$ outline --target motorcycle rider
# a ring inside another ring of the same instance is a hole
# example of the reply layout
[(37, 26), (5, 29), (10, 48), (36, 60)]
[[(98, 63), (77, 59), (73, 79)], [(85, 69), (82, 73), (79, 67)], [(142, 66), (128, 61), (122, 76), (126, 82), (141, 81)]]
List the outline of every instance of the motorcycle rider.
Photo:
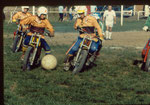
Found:
[[(32, 14), (28, 12), (29, 8), (29, 6), (21, 6), (22, 9), (23, 10), (18, 12), (12, 16), (12, 22), (15, 22), (13, 23), (19, 24), (21, 22), (19, 21), (27, 17), (32, 16)], [(22, 30), (22, 29), (19, 25), (19, 31)], [(28, 25), (27, 27), (29, 27)]]
[(28, 24), (32, 25), (30, 27), (30, 31), (27, 35), (25, 39), (23, 49), (22, 48), (23, 52), (23, 53), (21, 57), (21, 60), (23, 60), (25, 52), (27, 48), (32, 34), (34, 34), (36, 32), (40, 33), (41, 37), (41, 47), (43, 47), (45, 51), (45, 54), (50, 54), (50, 47), (47, 43), (44, 38), (44, 34), (43, 36), (45, 28), (51, 33), (47, 35), (51, 36), (49, 37), (54, 37), (54, 31), (53, 27), (49, 21), (50, 20), (46, 19), (46, 14), (47, 16), (48, 11), (46, 7), (39, 7), (37, 11), (37, 15), (28, 17), (20, 21), (21, 26), (25, 29), (26, 29), (25, 25)]
[[(32, 14), (28, 12), (29, 8), (29, 6), (21, 6), (22, 9), (23, 10), (18, 12), (12, 16), (12, 22), (17, 24), (20, 24), (20, 20), (21, 20), (27, 17), (32, 16)], [(19, 25), (17, 31), (14, 32), (14, 38), (16, 34), (20, 34), (19, 35), (23, 32), (20, 31), (22, 31), (22, 27)], [(23, 33), (23, 34), (26, 38), (26, 34), (27, 30), (26, 29)], [(28, 27), (29, 27), (29, 25), (25, 26)]]
[[(150, 27), (150, 14), (146, 21), (143, 28), (144, 31), (148, 31)], [(144, 59), (146, 52), (146, 51), (149, 45), (148, 41), (144, 47), (143, 51), (142, 52), (142, 56)], [(149, 40), (150, 40), (150, 39), (149, 38)]]
[(150, 27), (150, 14), (149, 17), (147, 19), (143, 28), (144, 31), (148, 31), (148, 30)]
[[(75, 30), (83, 28), (84, 29), (89, 33), (90, 33), (90, 36), (91, 34), (93, 38), (97, 35), (94, 32), (94, 30), (96, 27), (100, 41), (99, 39), (97, 42), (93, 41), (92, 40), (91, 50), (94, 51), (96, 50), (97, 52), (97, 56), (99, 51), (102, 46), (102, 44), (100, 40), (102, 40), (104, 39), (103, 36), (102, 31), (99, 24), (98, 23), (95, 17), (89, 15), (85, 16), (85, 11), (83, 10), (78, 10), (77, 13), (78, 13), (80, 17), (78, 17), (74, 25), (74, 28)], [(86, 34), (85, 33), (80, 31), (80, 35), (77, 40), (71, 47), (67, 52), (66, 54), (67, 56), (65, 60), (64, 61), (65, 65), (64, 70), (67, 70), (65, 71), (69, 70), (70, 65), (70, 61), (74, 54), (78, 49), (81, 42), (82, 42), (83, 38)]]
[(23, 11), (20, 11), (13, 15), (12, 20), (12, 22), (16, 22), (16, 24), (19, 24), (19, 21), (29, 16), (32, 16), (32, 14), (28, 12), (29, 8), (29, 6), (21, 6), (22, 10)]

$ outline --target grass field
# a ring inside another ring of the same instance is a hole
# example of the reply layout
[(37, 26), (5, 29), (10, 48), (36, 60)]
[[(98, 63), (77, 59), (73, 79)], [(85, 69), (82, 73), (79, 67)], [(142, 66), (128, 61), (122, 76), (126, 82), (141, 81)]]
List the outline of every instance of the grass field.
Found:
[[(71, 71), (67, 72), (63, 71), (63, 61), (65, 53), (71, 44), (55, 45), (51, 45), (52, 53), (57, 57), (58, 63), (56, 70), (47, 71), (43, 70), (40, 66), (30, 71), (23, 72), (20, 67), (21, 67), (20, 56), (21, 52), (16, 53), (12, 53), (10, 47), (13, 39), (7, 36), (4, 40), (4, 54), (3, 52), (4, 58), (4, 101), (5, 105), (99, 105), (122, 104), (150, 104), (150, 73), (142, 71), (138, 67), (133, 65), (133, 60), (141, 58), (141, 50), (138, 50), (125, 47), (124, 49), (120, 50), (115, 50), (108, 48), (102, 48), (100, 58), (97, 59), (96, 66), (85, 71), (77, 75), (73, 76)], [(114, 31), (140, 31), (144, 24), (145, 20), (136, 21), (132, 18), (129, 20), (125, 20), (124, 26), (120, 27), (119, 21), (114, 28)], [(52, 23), (56, 32), (75, 32), (72, 27), (73, 27), (73, 22), (67, 22), (59, 23), (55, 21), (50, 23)], [(10, 25), (4, 24), (4, 34), (10, 35), (16, 28), (14, 24), (8, 24)], [(42, 56), (45, 55), (43, 51)]]
[[(124, 22), (122, 27), (120, 24), (120, 19), (118, 16), (117, 20), (117, 24), (114, 25), (113, 30), (115, 32), (130, 31), (141, 31), (143, 26), (144, 26), (144, 24), (146, 20), (144, 19), (140, 19), (140, 21), (137, 21), (136, 17), (134, 17), (124, 18)], [(55, 30), (55, 32), (77, 32), (73, 29), (74, 21), (74, 20), (70, 22), (70, 21), (59, 22), (56, 20), (51, 21), (51, 18), (49, 18), (49, 19)], [(4, 32), (6, 32), (6, 34), (10, 34), (11, 33), (16, 29), (16, 25), (15, 23), (11, 24), (11, 22), (9, 25), (7, 19), (3, 24), (4, 24)]]
[(71, 72), (65, 72), (62, 70), (63, 66), (64, 52), (68, 49), (69, 45), (57, 46), (51, 46), (54, 50), (52, 53), (57, 57), (58, 61), (58, 65), (56, 69), (52, 71), (45, 71), (39, 67), (30, 71), (23, 72), (20, 67), (21, 67), (21, 63), (19, 60), (21, 53), (12, 53), (10, 49), (10, 43), (12, 43), (12, 39), (4, 39), (4, 101), (6, 105), (90, 105), (113, 104), (146, 104), (150, 103), (150, 77), (149, 79), (150, 73), (145, 72), (141, 71), (138, 67), (132, 65), (133, 60), (140, 58), (140, 51), (133, 49), (116, 50), (108, 49), (102, 49), (100, 58), (96, 62), (97, 66), (83, 72), (75, 76), (72, 75)]

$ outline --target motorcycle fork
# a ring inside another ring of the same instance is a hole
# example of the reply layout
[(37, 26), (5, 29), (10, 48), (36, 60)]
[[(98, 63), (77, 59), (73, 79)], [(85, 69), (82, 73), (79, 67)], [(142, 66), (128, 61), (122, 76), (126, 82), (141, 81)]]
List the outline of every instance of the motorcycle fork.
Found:
[[(31, 64), (32, 66), (36, 55), (39, 44), (41, 37), (39, 37), (38, 41), (35, 46), (34, 48), (33, 55), (31, 60)], [(36, 42), (36, 37), (35, 40)], [(33, 37), (32, 38), (33, 40)]]
[(89, 46), (85, 45), (84, 44), (85, 38), (83, 38), (83, 41), (82, 41), (77, 54), (75, 59), (75, 63), (73, 64), (76, 64), (80, 54), (83, 47), (85, 47), (89, 50), (91, 46), (91, 42), (92, 43), (91, 41)]
[(20, 38), (19, 43), (18, 43), (16, 47), (17, 47), (15, 52), (17, 52), (18, 49), (22, 42), (23, 37), (22, 34), (22, 32), (20, 36), (19, 34)]
[(148, 47), (144, 58), (144, 62), (146, 62), (148, 54), (150, 47), (150, 43), (149, 41), (149, 46)]

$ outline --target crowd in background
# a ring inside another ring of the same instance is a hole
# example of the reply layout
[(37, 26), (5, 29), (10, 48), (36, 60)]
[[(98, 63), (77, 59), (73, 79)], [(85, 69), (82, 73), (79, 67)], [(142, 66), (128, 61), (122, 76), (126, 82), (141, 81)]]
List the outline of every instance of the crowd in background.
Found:
[[(73, 18), (73, 10), (74, 10), (73, 6), (68, 7), (66, 6), (60, 6), (58, 7), (59, 13), (59, 21), (62, 21), (60, 22), (64, 21), (68, 21), (68, 13), (69, 15), (69, 20), (71, 21)], [(66, 12), (69, 10), (69, 13)]]
[[(62, 21), (60, 22), (65, 21), (72, 21), (74, 17), (75, 19), (77, 15), (76, 13), (75, 15), (75, 11), (76, 11), (82, 8), (82, 10), (86, 10), (85, 11), (86, 16), (88, 14), (94, 15), (92, 14), (99, 14), (100, 17), (100, 13), (97, 13), (97, 6), (93, 5), (94, 6), (60, 6), (58, 7), (59, 15), (59, 21)], [(69, 16), (69, 20), (68, 18)]]

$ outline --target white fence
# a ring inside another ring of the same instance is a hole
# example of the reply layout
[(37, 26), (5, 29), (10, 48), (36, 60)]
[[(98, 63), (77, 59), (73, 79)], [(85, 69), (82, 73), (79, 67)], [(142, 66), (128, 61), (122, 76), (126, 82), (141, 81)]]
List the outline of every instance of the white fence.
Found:
[[(135, 13), (133, 14), (137, 16), (137, 20), (139, 21), (140, 17), (145, 17), (141, 14), (144, 13), (145, 13), (145, 11), (132, 11), (131, 15), (133, 12)], [(10, 15), (8, 23), (12, 23), (12, 18), (13, 14), (17, 12), (18, 11), (13, 12), (15, 11), (9, 11), (5, 10), (4, 13), (4, 15), (7, 11), (8, 12), (10, 13), (9, 17)], [(59, 13), (59, 11), (48, 11), (48, 14), (53, 13)], [(117, 15), (118, 13), (121, 14), (121, 11), (115, 11)], [(123, 14), (128, 12), (130, 11), (123, 11)], [(66, 11), (66, 13), (69, 13), (69, 11)], [(105, 12), (103, 11), (99, 12), (101, 13)], [(28, 11), (31, 13), (32, 13), (32, 11)], [(72, 12), (75, 14), (76, 14), (76, 12)], [(49, 17), (47, 14), (47, 19)]]

